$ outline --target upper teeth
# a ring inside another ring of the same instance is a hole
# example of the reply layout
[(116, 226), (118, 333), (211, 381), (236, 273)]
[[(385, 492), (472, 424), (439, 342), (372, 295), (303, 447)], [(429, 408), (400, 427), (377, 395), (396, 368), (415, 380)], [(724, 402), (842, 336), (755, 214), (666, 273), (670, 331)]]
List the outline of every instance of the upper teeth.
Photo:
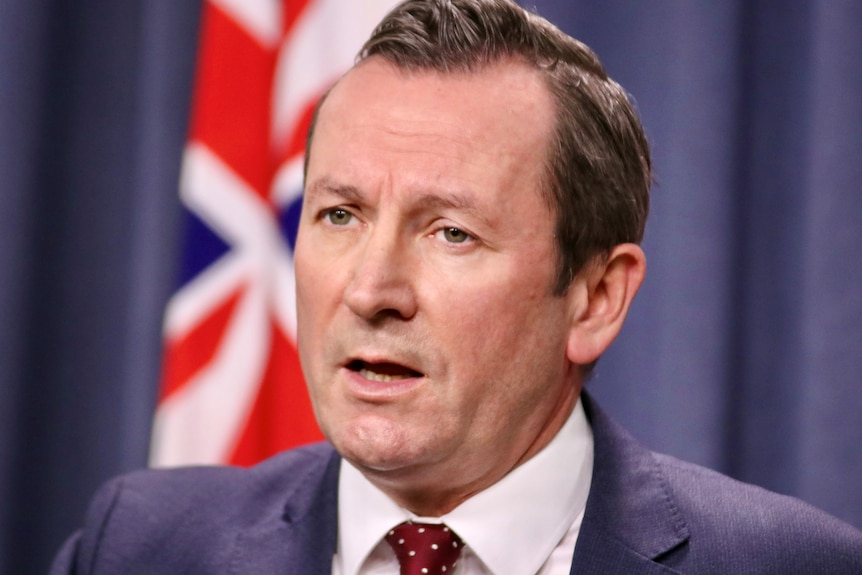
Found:
[(369, 380), (379, 382), (390, 382), (405, 379), (409, 377), (408, 375), (395, 375), (383, 374), (364, 368), (359, 371), (360, 375)]

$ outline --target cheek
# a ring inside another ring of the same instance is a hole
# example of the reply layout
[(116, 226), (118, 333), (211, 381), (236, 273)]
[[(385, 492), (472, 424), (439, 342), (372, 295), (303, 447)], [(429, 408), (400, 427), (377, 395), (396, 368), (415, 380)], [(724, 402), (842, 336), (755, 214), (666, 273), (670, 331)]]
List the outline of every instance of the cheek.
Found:
[(539, 366), (565, 354), (565, 300), (551, 295), (549, 286), (538, 277), (498, 283), (470, 293), (450, 297), (447, 308), (448, 324), (444, 330), (451, 336), (450, 343), (452, 352), (456, 354), (462, 371), (494, 380), (507, 379), (516, 373), (519, 378), (531, 373)]
[(309, 258), (298, 250), (294, 265), (296, 281), (296, 300), (297, 346), (303, 371), (308, 379), (313, 379), (313, 371), (318, 368), (317, 364), (321, 358), (327, 325), (326, 317), (327, 309), (332, 307), (333, 294), (332, 282), (327, 280), (327, 274), (315, 265), (313, 257)]
[(513, 290), (511, 285), (497, 284), (469, 293), (452, 294), (443, 300), (447, 320), (444, 325), (442, 337), (449, 342), (450, 352), (456, 355), (461, 370), (469, 373), (484, 372), (487, 379), (487, 372), (512, 362), (518, 354), (523, 335), (536, 304), (535, 299), (521, 290)]
[(314, 297), (309, 297), (316, 292), (310, 284), (309, 279), (310, 275), (304, 271), (300, 271), (300, 267), (297, 264), (296, 295), (297, 344), (301, 357), (304, 363), (303, 353), (307, 345), (308, 341), (314, 337), (316, 301)]
[(315, 279), (314, 271), (308, 263), (310, 261), (306, 253), (304, 235), (301, 231), (298, 235), (294, 255), (294, 267), (296, 296), (297, 318), (301, 318), (306, 310), (308, 301), (305, 294), (313, 293), (309, 289), (309, 284)]
[(309, 251), (302, 248), (298, 241), (294, 264), (295, 276), (297, 320), (300, 327), (304, 326), (303, 332), (314, 328), (319, 329), (323, 327), (316, 322), (330, 308), (339, 301), (339, 286), (341, 281), (337, 273), (339, 267), (330, 263), (316, 251)]

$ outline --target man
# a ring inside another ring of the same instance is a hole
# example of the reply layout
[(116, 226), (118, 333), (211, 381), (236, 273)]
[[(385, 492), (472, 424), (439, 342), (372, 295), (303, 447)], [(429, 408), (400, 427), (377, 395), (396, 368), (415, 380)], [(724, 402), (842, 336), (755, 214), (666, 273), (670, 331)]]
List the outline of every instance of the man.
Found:
[(640, 242), (647, 212), (651, 160), (641, 126), (623, 90), (608, 78), (590, 49), (506, 0), (408, 0), (387, 17), (367, 43), (356, 66), (335, 85), (319, 108), (309, 137), (305, 197), (296, 249), (299, 352), (317, 417), (329, 443), (288, 452), (249, 470), (205, 468), (136, 473), (111, 482), (95, 498), (83, 530), (69, 541), (55, 561), (54, 573), (438, 573), (511, 575), (580, 573), (862, 573), (862, 533), (811, 507), (644, 449), (611, 422), (582, 390), (585, 377), (619, 331), (646, 269)]

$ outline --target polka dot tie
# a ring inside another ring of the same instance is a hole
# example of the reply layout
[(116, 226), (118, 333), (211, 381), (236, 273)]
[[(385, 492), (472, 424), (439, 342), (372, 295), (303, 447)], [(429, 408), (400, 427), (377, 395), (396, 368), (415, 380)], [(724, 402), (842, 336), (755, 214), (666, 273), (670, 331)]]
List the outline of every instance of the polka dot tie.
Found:
[(400, 575), (437, 575), (451, 573), (461, 552), (463, 543), (459, 537), (446, 526), (442, 524), (431, 524), (406, 522), (399, 525), (389, 532), (385, 538), (393, 549), (400, 565)]

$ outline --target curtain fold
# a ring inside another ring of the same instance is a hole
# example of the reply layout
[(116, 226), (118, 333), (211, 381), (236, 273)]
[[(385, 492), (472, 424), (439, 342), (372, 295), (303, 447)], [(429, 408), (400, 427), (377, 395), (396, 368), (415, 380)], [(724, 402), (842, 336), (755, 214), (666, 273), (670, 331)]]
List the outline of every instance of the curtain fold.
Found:
[(111, 475), (145, 466), (161, 351), (160, 332), (162, 312), (176, 275), (176, 221), (180, 210), (176, 192), (181, 148), (185, 137), (197, 31), (197, 3), (135, 0), (17, 1), (0, 0), (0, 273), (0, 543), (0, 573), (43, 573), (62, 540), (81, 522), (83, 510), (98, 485)]

